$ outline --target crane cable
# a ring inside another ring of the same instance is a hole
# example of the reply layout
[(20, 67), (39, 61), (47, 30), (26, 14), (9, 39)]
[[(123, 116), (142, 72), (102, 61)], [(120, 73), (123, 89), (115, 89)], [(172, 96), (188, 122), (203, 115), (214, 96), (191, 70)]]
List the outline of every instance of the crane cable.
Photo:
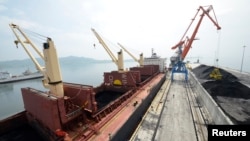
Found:
[(31, 38), (37, 42), (42, 43), (46, 41), (48, 37), (46, 36), (35, 32), (27, 29), (23, 29), (22, 27), (22, 29), (28, 36), (29, 34), (29, 38)]
[(218, 37), (217, 44), (217, 48), (215, 54), (215, 62), (214, 63), (216, 64), (214, 64), (217, 69), (219, 66), (219, 57), (220, 47), (221, 35), (221, 31), (218, 31)]
[[(220, 49), (219, 51), (220, 47), (221, 36), (221, 32), (222, 31), (218, 30), (217, 29), (218, 33), (217, 48), (216, 52), (215, 53), (215, 64), (214, 64), (217, 69), (219, 66), (219, 53)], [(212, 6), (213, 11), (212, 9), (214, 17), (216, 22), (218, 23), (218, 21), (214, 10)]]
[[(118, 52), (120, 49), (120, 47), (113, 42), (108, 39), (104, 36), (100, 34), (99, 35), (108, 47), (111, 52), (113, 53), (113, 51)], [(96, 39), (94, 39), (94, 43), (93, 43), (94, 48), (95, 48), (100, 44), (98, 40), (97, 39), (98, 43), (95, 43), (96, 41)]]

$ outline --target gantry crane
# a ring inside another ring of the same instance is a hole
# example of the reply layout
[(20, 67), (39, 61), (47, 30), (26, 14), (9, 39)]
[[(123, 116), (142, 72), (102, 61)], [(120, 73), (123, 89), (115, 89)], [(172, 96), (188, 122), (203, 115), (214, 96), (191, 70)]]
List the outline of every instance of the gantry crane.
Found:
[[(187, 74), (188, 76), (188, 71), (183, 61), (192, 45), (193, 41), (196, 40), (196, 35), (203, 19), (205, 15), (208, 17), (217, 28), (217, 30), (220, 30), (221, 28), (218, 23), (214, 12), (213, 9), (212, 5), (208, 5), (210, 6), (200, 6), (197, 11), (197, 12), (191, 22), (181, 39), (176, 45), (171, 48), (174, 49), (178, 48), (178, 50), (176, 52), (176, 56), (171, 57), (171, 64), (173, 68), (172, 69), (172, 74), (171, 78), (173, 81), (174, 73), (185, 73), (185, 80), (187, 80), (188, 79)], [(189, 29), (194, 21), (196, 17), (201, 10), (202, 13), (198, 22), (190, 38), (187, 36), (186, 35)], [(210, 11), (213, 11), (215, 19), (212, 18), (209, 14)], [(185, 35), (187, 37), (184, 39)]]
[[(64, 95), (63, 85), (61, 73), (58, 59), (56, 49), (52, 40), (52, 39), (47, 37), (47, 41), (43, 45), (43, 53), (41, 53), (37, 47), (34, 44), (28, 37), (19, 27), (18, 25), (13, 24), (9, 24), (9, 25), (17, 39), (14, 42), (17, 46), (19, 42), (23, 47), (25, 51), (29, 56), (35, 65), (38, 70), (44, 75), (43, 83), (44, 87), (49, 89), (50, 90), (50, 94), (52, 94), (59, 97), (63, 97)], [(41, 58), (45, 63), (45, 67), (41, 66), (29, 50), (26, 45), (30, 45)], [(22, 38), (19, 38), (21, 34)]]
[(95, 30), (96, 29), (91, 28), (93, 29), (91, 29), (96, 37), (99, 41), (100, 44), (102, 45), (109, 55), (114, 63), (117, 65), (118, 69), (118, 71), (124, 71), (124, 64), (123, 57), (123, 53), (122, 48), (119, 53), (118, 51), (118, 60), (108, 47), (101, 37)]
[(119, 43), (118, 44), (119, 46), (132, 57), (135, 61), (139, 63), (139, 64), (141, 68), (144, 64), (144, 59), (143, 54), (142, 52), (139, 56), (139, 59), (138, 59), (132, 54), (123, 46)]

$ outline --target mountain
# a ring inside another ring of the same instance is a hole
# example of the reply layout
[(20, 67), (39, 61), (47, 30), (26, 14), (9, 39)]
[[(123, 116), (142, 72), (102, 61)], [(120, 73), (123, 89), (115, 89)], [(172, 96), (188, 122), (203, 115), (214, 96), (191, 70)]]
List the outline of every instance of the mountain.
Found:
[[(112, 62), (112, 60), (97, 60), (92, 58), (82, 57), (72, 56), (68, 56), (66, 57), (60, 57), (59, 60), (60, 65), (64, 66), (75, 65), (81, 65), (93, 63), (105, 63)], [(0, 62), (0, 71), (3, 70), (5, 70), (5, 68), (9, 68), (24, 67), (34, 66), (34, 64), (31, 59), (27, 58), (28, 59), (19, 60), (1, 61)], [(44, 67), (44, 61), (40, 58), (36, 58), (36, 59), (42, 67), (43, 65)], [(131, 59), (127, 60), (123, 60), (129, 62), (134, 61)]]
[[(67, 57), (60, 57), (59, 59), (59, 63), (62, 65), (70, 65), (70, 64), (74, 65), (78, 65), (88, 63), (100, 63), (111, 62), (111, 60), (97, 60), (92, 58), (80, 57), (73, 56), (69, 56)], [(3, 68), (12, 68), (28, 66), (34, 66), (34, 64), (31, 59), (27, 58), (28, 59), (18, 60), (2, 61), (0, 61), (0, 70), (6, 70)], [(43, 65), (44, 67), (44, 61), (40, 58), (36, 58), (36, 59), (42, 67)]]

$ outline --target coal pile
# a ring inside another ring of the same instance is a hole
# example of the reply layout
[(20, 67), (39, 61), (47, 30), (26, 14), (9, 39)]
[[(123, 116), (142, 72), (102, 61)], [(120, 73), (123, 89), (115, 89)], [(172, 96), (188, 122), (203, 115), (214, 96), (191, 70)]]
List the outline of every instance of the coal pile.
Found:
[(98, 110), (102, 109), (103, 108), (111, 102), (118, 98), (119, 97), (123, 94), (125, 93), (110, 91), (103, 91), (101, 92), (96, 94), (95, 98), (97, 102), (97, 106)]
[(244, 85), (237, 81), (208, 81), (202, 84), (205, 89), (209, 92), (212, 97), (221, 96), (236, 98), (250, 99), (250, 92), (248, 87)]
[[(209, 74), (216, 68), (212, 66), (201, 65), (192, 70), (196, 76), (197, 78), (202, 79), (209, 79), (207, 80), (212, 79), (209, 76)], [(222, 80), (229, 81), (237, 81), (238, 79), (237, 77), (230, 73), (224, 70), (219, 68), (219, 70), (222, 75)]]
[[(222, 75), (222, 79), (220, 80), (214, 80), (209, 77), (209, 74), (214, 70), (213, 66), (200, 65), (192, 70), (198, 79), (202, 84), (202, 85), (213, 98), (215, 101), (221, 108), (231, 119), (235, 124), (250, 124), (250, 88), (240, 83), (238, 78), (232, 74), (226, 71), (227, 70), (219, 69), (219, 70)], [(205, 80), (210, 80), (208, 81), (203, 81)]]
[(44, 140), (40, 135), (39, 133), (35, 131), (32, 127), (27, 124), (25, 125), (24, 125), (18, 128), (6, 133), (7, 134), (0, 135), (0, 141), (44, 141)]

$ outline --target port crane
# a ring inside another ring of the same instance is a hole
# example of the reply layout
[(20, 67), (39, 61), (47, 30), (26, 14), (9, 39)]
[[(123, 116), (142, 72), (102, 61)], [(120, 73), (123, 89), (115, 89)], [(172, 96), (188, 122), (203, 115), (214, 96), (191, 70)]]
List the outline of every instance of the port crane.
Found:
[[(64, 95), (63, 85), (60, 67), (59, 62), (57, 55), (56, 49), (54, 43), (51, 38), (47, 37), (47, 41), (43, 44), (43, 53), (39, 51), (39, 50), (35, 45), (28, 37), (18, 25), (12, 23), (8, 25), (10, 26), (10, 27), (17, 39), (14, 42), (17, 46), (19, 42), (33, 62), (38, 70), (44, 75), (43, 82), (44, 87), (49, 89), (50, 91), (49, 93), (58, 97), (63, 97)], [(32, 54), (26, 45), (30, 45), (41, 58), (44, 61), (45, 67), (40, 65), (38, 61), (36, 59)]]
[(119, 43), (118, 44), (119, 46), (132, 57), (135, 61), (139, 63), (139, 64), (141, 68), (144, 64), (144, 59), (143, 54), (142, 52), (139, 56), (139, 59), (138, 59), (132, 54), (122, 45)]
[(117, 65), (118, 69), (118, 71), (122, 71), (120, 72), (124, 71), (124, 64), (123, 57), (123, 53), (122, 48), (118, 53), (118, 59), (114, 56), (116, 55), (114, 55), (106, 44), (101, 37), (95, 30), (96, 29), (91, 28), (92, 31), (96, 37), (99, 41), (99, 42), (104, 48), (111, 58), (113, 62)]
[[(217, 30), (220, 30), (221, 28), (218, 23), (214, 12), (212, 5), (208, 5), (210, 6), (200, 6), (197, 11), (194, 17), (188, 27), (184, 34), (180, 40), (176, 45), (171, 48), (174, 49), (178, 49), (176, 52), (176, 56), (173, 56), (170, 58), (172, 67), (172, 74), (171, 78), (173, 81), (174, 77), (174, 73), (184, 73), (185, 75), (185, 80), (188, 80), (188, 71), (183, 60), (184, 60), (192, 45), (193, 41), (197, 39), (196, 36), (197, 33), (202, 21), (205, 15), (206, 16), (207, 16), (217, 28)], [(186, 35), (189, 30), (195, 19), (200, 12), (200, 11), (202, 12), (200, 16), (200, 18), (190, 38)], [(213, 12), (215, 19), (212, 18), (209, 14), (210, 11), (213, 11)], [(186, 36), (186, 39), (185, 37)]]

